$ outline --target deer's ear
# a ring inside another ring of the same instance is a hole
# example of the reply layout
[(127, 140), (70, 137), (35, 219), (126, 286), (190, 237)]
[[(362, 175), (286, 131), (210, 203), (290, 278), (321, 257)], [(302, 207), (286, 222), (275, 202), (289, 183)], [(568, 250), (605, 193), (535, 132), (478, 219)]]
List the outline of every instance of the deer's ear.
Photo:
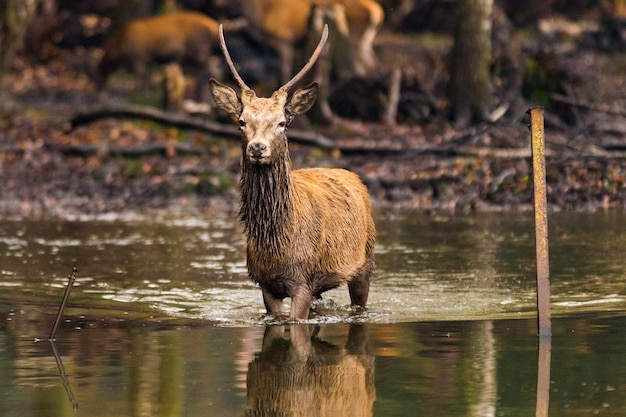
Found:
[(220, 83), (214, 79), (210, 79), (209, 84), (211, 93), (216, 103), (220, 108), (228, 113), (233, 114), (240, 115), (242, 110), (242, 105), (235, 91), (230, 87)]
[(285, 110), (289, 115), (293, 116), (304, 113), (310, 109), (313, 105), (317, 97), (318, 88), (318, 84), (314, 82), (307, 86), (297, 90), (293, 94), (289, 100)]

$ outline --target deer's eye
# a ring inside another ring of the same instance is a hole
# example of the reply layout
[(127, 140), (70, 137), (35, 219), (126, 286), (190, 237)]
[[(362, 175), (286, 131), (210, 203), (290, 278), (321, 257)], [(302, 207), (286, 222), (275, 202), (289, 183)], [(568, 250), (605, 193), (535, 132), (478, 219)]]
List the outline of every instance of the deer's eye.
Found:
[(245, 127), (246, 125), (246, 124), (245, 120), (241, 119), (239, 119), (239, 124), (241, 128)]
[(278, 127), (283, 128), (285, 128), (287, 126), (287, 122), (286, 121), (282, 121), (278, 123)]

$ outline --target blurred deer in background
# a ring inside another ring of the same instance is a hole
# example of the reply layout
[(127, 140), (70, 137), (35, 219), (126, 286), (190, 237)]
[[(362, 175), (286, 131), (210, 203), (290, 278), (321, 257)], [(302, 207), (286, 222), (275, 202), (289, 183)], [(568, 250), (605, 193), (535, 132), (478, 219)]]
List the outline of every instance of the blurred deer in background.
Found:
[(176, 62), (192, 73), (196, 77), (198, 99), (203, 81), (206, 85), (207, 73), (214, 42), (217, 36), (218, 24), (214, 19), (200, 13), (190, 12), (177, 12), (167, 15), (155, 16), (133, 20), (117, 31), (110, 35), (103, 48), (103, 55), (98, 65), (95, 80), (99, 89), (104, 87), (110, 74), (122, 67), (126, 67), (132, 71), (141, 85), (147, 86), (147, 72), (150, 65), (167, 62)]
[(350, 41), (356, 75), (364, 75), (377, 67), (377, 61), (373, 47), (373, 43), (384, 18), (383, 8), (374, 0), (249, 0), (243, 3), (243, 13), (250, 22), (251, 26), (258, 29), (269, 38), (269, 42), (277, 51), (280, 57), (282, 82), (286, 82), (291, 75), (296, 45), (306, 37), (309, 25), (311, 11), (313, 6), (325, 7), (338, 16), (343, 14), (346, 18), (336, 18), (339, 26), (344, 22), (339, 29)]
[(247, 86), (238, 73), (225, 44), (222, 25), (220, 26), (219, 39), (226, 61), (241, 90), (240, 98), (232, 88), (210, 79), (210, 88), (215, 101), (221, 109), (238, 117), (242, 132), (241, 195), (239, 214), (247, 240), (247, 264), (249, 275), (261, 288), (267, 313), (274, 316), (282, 314), (284, 297), (291, 297), (290, 320), (307, 320), (313, 298), (319, 298), (323, 292), (347, 283), (352, 305), (366, 307), (369, 290), (369, 279), (374, 266), (374, 247), (376, 236), (368, 190), (356, 174), (342, 169), (315, 168), (292, 170), (286, 133), (287, 127), (294, 117), (309, 110), (316, 98), (318, 85), (313, 83), (289, 95), (290, 90), (312, 67), (324, 48), (328, 34), (328, 26), (324, 28), (321, 39), (309, 61), (294, 77), (272, 94), (271, 98), (260, 98)]

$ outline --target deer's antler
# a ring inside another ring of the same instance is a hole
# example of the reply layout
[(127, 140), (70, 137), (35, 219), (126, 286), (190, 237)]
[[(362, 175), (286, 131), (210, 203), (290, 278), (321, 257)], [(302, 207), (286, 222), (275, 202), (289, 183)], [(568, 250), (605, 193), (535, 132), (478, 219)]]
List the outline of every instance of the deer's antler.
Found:
[(219, 24), (219, 38), (220, 46), (224, 55), (227, 64), (235, 80), (238, 84), (242, 90), (251, 90), (245, 83), (237, 71), (235, 66), (229, 53), (225, 42), (223, 30), (223, 24)]
[(325, 24), (322, 33), (321, 38), (316, 48), (306, 64), (295, 76), (281, 87), (280, 86), (280, 90), (287, 92), (308, 72), (315, 63), (319, 57), (326, 43), (328, 36), (328, 26), (329, 25)]
[[(328, 25), (325, 23), (321, 38), (316, 48), (306, 64), (293, 78), (278, 89), (287, 92), (308, 72), (318, 59), (326, 43), (328, 36)], [(235, 66), (229, 53), (225, 42), (223, 30), (223, 24), (220, 24), (219, 29), (219, 40), (221, 48), (227, 64), (235, 80), (242, 90), (250, 90), (250, 87), (247, 86), (239, 74)]]

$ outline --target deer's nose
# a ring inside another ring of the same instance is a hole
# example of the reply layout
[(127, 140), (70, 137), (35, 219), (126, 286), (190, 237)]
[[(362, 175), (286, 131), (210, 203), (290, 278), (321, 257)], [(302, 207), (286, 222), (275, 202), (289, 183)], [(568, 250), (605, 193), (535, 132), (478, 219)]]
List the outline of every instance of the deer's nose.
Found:
[(261, 142), (254, 142), (249, 145), (249, 151), (252, 157), (257, 158), (261, 157), (266, 150), (267, 148), (266, 144), (265, 144)]

